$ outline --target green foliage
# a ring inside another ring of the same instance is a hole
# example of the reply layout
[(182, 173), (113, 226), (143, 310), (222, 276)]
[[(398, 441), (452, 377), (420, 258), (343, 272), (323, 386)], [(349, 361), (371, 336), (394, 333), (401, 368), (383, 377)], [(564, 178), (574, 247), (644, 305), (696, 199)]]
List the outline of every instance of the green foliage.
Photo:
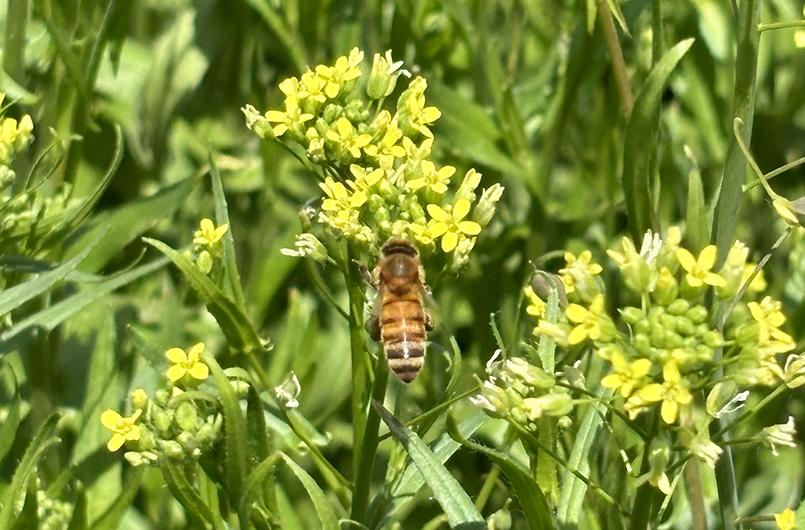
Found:
[[(341, 1), (67, 2), (12, 0), (3, 3), (0, 126), (0, 529), (135, 530), (321, 528), (685, 528), (787, 528), (804, 524), (801, 484), (805, 466), (798, 434), (804, 413), (805, 241), (802, 228), (805, 119), (805, 14), (796, 0), (723, 2), (566, 2), (389, 0)], [(382, 301), (365, 281), (389, 236), (416, 241), (427, 281), (426, 306), (435, 316), (423, 369), (409, 386), (390, 374), (382, 343), (371, 341), (366, 326)], [(648, 228), (659, 238), (639, 247)]]

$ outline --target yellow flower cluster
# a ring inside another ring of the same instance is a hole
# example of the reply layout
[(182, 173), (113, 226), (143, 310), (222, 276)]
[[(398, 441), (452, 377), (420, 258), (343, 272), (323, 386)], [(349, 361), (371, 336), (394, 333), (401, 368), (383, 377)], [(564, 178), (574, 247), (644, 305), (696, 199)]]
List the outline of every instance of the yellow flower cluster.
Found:
[[(657, 406), (665, 423), (676, 424), (682, 410), (693, 402), (692, 389), (712, 385), (720, 367), (724, 376), (746, 386), (777, 384), (781, 379), (796, 381), (797, 374), (785, 374), (777, 361), (777, 355), (794, 349), (794, 340), (780, 328), (785, 322), (780, 303), (767, 296), (761, 300), (754, 300), (766, 287), (761, 273), (753, 276), (755, 266), (747, 262), (748, 248), (736, 241), (720, 271), (714, 271), (718, 249), (712, 245), (705, 247), (697, 256), (679, 245), (682, 233), (672, 228), (665, 241), (649, 232), (639, 252), (628, 238), (623, 238), (621, 251), (609, 251), (628, 289), (639, 297), (639, 305), (618, 308), (618, 318), (608, 314), (604, 285), (600, 277), (603, 268), (592, 260), (592, 254), (587, 250), (577, 257), (570, 253), (565, 254), (566, 266), (558, 272), (568, 301), (556, 323), (545, 320), (545, 303), (530, 287), (526, 288), (527, 312), (538, 319), (533, 333), (552, 337), (561, 346), (574, 346), (589, 342), (598, 354), (611, 365), (612, 371), (601, 380), (602, 387), (616, 390), (622, 399), (625, 412), (632, 418)], [(715, 315), (728, 309), (743, 289), (744, 294), (727, 316), (722, 335), (716, 324)], [(706, 288), (712, 288), (719, 305), (711, 312), (704, 306)], [(715, 362), (716, 348), (724, 349), (720, 364)]]
[(375, 55), (371, 72), (367, 77), (361, 69), (364, 53), (355, 48), (346, 56), (338, 58), (333, 66), (320, 65), (296, 78), (285, 79), (279, 86), (285, 97), (284, 111), (270, 110), (263, 115), (249, 105), (244, 108), (248, 126), (262, 137), (301, 145), (309, 161), (321, 168), (323, 198), (318, 220), (338, 236), (343, 236), (367, 248), (376, 249), (390, 237), (402, 237), (417, 241), (425, 253), (438, 249), (449, 255), (454, 266), (464, 263), (483, 227), (490, 221), (504, 188), (497, 184), (481, 192), (480, 201), (475, 193), (481, 176), (471, 168), (460, 182), (455, 182), (456, 168), (451, 166), (438, 167), (429, 157), (435, 139), (430, 127), (442, 114), (437, 108), (427, 106), (425, 95), (427, 83), (423, 77), (416, 77), (399, 96), (394, 114), (382, 108), (383, 100), (393, 92), (399, 75), (411, 75), (392, 60), (389, 51), (385, 56)]

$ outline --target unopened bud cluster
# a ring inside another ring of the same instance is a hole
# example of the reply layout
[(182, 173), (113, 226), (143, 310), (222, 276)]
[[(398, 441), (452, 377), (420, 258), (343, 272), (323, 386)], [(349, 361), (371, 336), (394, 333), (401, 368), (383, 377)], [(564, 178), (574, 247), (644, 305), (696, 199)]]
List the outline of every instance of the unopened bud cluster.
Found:
[[(499, 183), (477, 193), (482, 176), (472, 168), (461, 178), (452, 166), (437, 167), (429, 158), (434, 140), (430, 125), (440, 117), (440, 110), (425, 103), (426, 79), (415, 77), (399, 96), (393, 113), (383, 108), (384, 99), (392, 94), (401, 75), (410, 76), (400, 62), (394, 62), (389, 51), (383, 56), (376, 54), (368, 77), (362, 70), (364, 54), (356, 48), (347, 56), (338, 58), (333, 66), (320, 65), (296, 78), (288, 78), (278, 86), (285, 96), (285, 109), (261, 113), (249, 104), (243, 110), (248, 126), (262, 138), (280, 140), (293, 148), (300, 145), (309, 161), (320, 168), (323, 178), (319, 185), (324, 194), (317, 220), (324, 226), (331, 237), (346, 238), (373, 256), (389, 237), (401, 237), (416, 241), (425, 254), (440, 250), (448, 255), (452, 268), (458, 268), (465, 263), (479, 233), (491, 220), (503, 190)], [(285, 254), (324, 261), (327, 255), (315, 236), (298, 241), (296, 250), (287, 250)]]
[[(589, 340), (596, 353), (611, 364), (611, 371), (601, 382), (602, 386), (617, 390), (631, 419), (657, 406), (666, 424), (676, 423), (680, 410), (692, 402), (691, 389), (715, 385), (714, 377), (720, 367), (724, 377), (744, 386), (762, 385), (773, 386), (786, 377), (775, 356), (794, 349), (794, 340), (780, 328), (785, 321), (779, 302), (768, 296), (760, 297), (766, 285), (761, 274), (752, 275), (756, 266), (747, 262), (748, 250), (741, 242), (734, 243), (721, 270), (713, 271), (718, 250), (712, 244), (695, 256), (680, 245), (681, 233), (673, 227), (664, 241), (652, 233), (647, 234), (639, 253), (628, 238), (623, 238), (621, 250), (608, 252), (620, 273), (623, 283), (639, 303), (618, 308), (614, 314), (608, 310), (607, 295), (600, 274), (603, 268), (592, 261), (592, 254), (587, 250), (577, 257), (568, 253), (565, 267), (559, 271), (567, 303), (556, 323), (542, 319), (540, 308), (544, 303), (532, 288), (528, 288), (529, 312), (539, 319), (533, 333), (550, 336), (563, 346), (574, 346)], [(795, 384), (800, 381), (801, 365), (794, 359), (789, 362), (788, 380)], [(707, 310), (704, 293), (711, 287), (716, 300), (715, 311)], [(728, 311), (722, 333), (717, 326), (716, 315)], [(723, 348), (723, 359), (716, 365), (715, 354), (718, 348)], [(728, 310), (742, 289), (744, 294), (732, 311)]]
[(557, 386), (553, 375), (521, 358), (513, 358), (497, 362), (494, 357), (487, 367), (489, 377), (482, 387), (481, 391), (477, 396), (470, 398), (473, 403), (482, 408), (491, 416), (505, 419), (527, 430), (536, 430), (536, 421), (544, 416), (560, 418), (570, 413), (574, 405), (572, 398), (566, 388)]

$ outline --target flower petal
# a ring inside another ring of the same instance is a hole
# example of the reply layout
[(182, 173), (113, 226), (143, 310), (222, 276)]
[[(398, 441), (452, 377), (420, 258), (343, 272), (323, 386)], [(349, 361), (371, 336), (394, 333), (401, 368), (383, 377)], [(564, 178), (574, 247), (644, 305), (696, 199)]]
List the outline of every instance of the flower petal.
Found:
[(478, 235), (481, 231), (481, 227), (478, 223), (471, 221), (461, 221), (458, 226), (459, 231), (467, 235), (472, 236)]
[(464, 218), (469, 213), (471, 205), (469, 200), (465, 199), (459, 199), (456, 203), (453, 209), (452, 215), (452, 219), (457, 222)]
[(688, 272), (692, 270), (696, 266), (696, 261), (692, 254), (688, 250), (683, 248), (678, 248), (676, 254), (681, 266)]
[(661, 414), (663, 421), (667, 424), (672, 424), (676, 421), (679, 409), (679, 405), (675, 401), (671, 400), (666, 400), (662, 402), (661, 410)]
[(444, 233), (442, 237), (442, 250), (446, 253), (450, 252), (456, 248), (458, 241), (458, 236), (455, 232), (449, 231)]
[(194, 378), (198, 380), (202, 380), (206, 379), (209, 375), (209, 369), (207, 365), (201, 362), (198, 362), (193, 365), (189, 371), (190, 375)]
[(118, 433), (114, 433), (107, 444), (107, 449), (111, 452), (115, 452), (121, 448), (124, 443), (126, 439), (124, 435)]
[(584, 326), (580, 325), (573, 328), (568, 335), (567, 340), (570, 345), (574, 345), (579, 344), (585, 340), (588, 336), (587, 330)]
[(122, 418), (119, 413), (112, 409), (108, 409), (101, 414), (100, 420), (103, 426), (112, 431), (115, 432), (118, 430), (119, 423)]
[(192, 347), (188, 353), (187, 357), (189, 362), (197, 362), (200, 360), (201, 356), (205, 349), (205, 345), (203, 342), (199, 342)]
[(443, 223), (448, 224), (451, 222), (451, 217), (439, 206), (435, 204), (427, 204), (427, 210), (432, 218)]
[(705, 247), (701, 252), (699, 256), (697, 261), (699, 266), (706, 270), (710, 270), (715, 264), (717, 256), (717, 247), (711, 244)]
[(179, 348), (171, 348), (165, 352), (166, 358), (175, 364), (187, 362), (188, 358), (186, 353), (183, 349)]
[(183, 377), (187, 371), (181, 364), (175, 364), (168, 368), (166, 373), (167, 377), (173, 382), (177, 381)]

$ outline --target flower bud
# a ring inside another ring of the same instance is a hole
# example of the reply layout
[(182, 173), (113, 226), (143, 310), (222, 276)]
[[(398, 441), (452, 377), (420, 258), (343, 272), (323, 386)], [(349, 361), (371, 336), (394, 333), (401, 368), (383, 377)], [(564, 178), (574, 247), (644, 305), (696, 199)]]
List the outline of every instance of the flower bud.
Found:
[(695, 324), (700, 324), (706, 321), (708, 317), (708, 312), (706, 308), (700, 305), (692, 307), (687, 311), (685, 315), (689, 320)]
[(472, 203), (477, 198), (474, 192), (480, 183), (482, 175), (475, 170), (471, 168), (466, 174), (461, 184), (454, 197), (454, 203), (461, 199), (465, 199)]
[(679, 288), (678, 283), (669, 269), (663, 267), (660, 271), (653, 293), (653, 297), (658, 304), (665, 305), (669, 305), (675, 301), (679, 295)]
[(553, 416), (563, 416), (572, 411), (573, 407), (572, 399), (568, 393), (554, 393), (539, 397), (533, 398), (527, 398), (523, 400), (523, 407), (528, 416), (529, 420), (534, 421), (540, 418), (544, 415)]
[(514, 381), (518, 380), (535, 389), (548, 389), (553, 387), (555, 383), (553, 377), (544, 370), (529, 363), (524, 358), (513, 358), (506, 361), (502, 369), (501, 377), (510, 381)]
[(668, 313), (672, 315), (679, 316), (685, 314), (690, 308), (690, 304), (687, 300), (683, 299), (676, 299), (668, 305), (666, 309)]
[(172, 459), (180, 459), (184, 457), (184, 450), (182, 446), (178, 441), (172, 440), (166, 440), (161, 443), (161, 449), (163, 454)]
[(244, 113), (247, 127), (252, 130), (261, 138), (270, 140), (276, 138), (273, 132), (273, 128), (270, 122), (251, 105), (247, 105), (240, 110)]
[(781, 446), (796, 447), (794, 440), (796, 433), (793, 416), (789, 416), (788, 421), (784, 424), (778, 424), (764, 428), (758, 436), (759, 441), (765, 446), (771, 449), (774, 456), (778, 456), (777, 446)]
[(283, 255), (293, 257), (307, 257), (318, 263), (325, 263), (329, 258), (328, 253), (326, 248), (315, 235), (308, 233), (304, 233), (296, 236), (296, 250), (290, 249), (279, 249)]
[(802, 354), (792, 354), (787, 357), (784, 372), (784, 380), (787, 387), (792, 389), (797, 388), (805, 384), (805, 359)]
[(201, 250), (196, 257), (195, 261), (196, 265), (202, 273), (206, 275), (209, 274), (212, 269), (213, 265), (213, 259), (210, 253), (206, 250)]
[(176, 420), (177, 424), (182, 431), (192, 432), (197, 427), (198, 419), (195, 406), (190, 401), (184, 401), (178, 408), (176, 411)]
[(148, 408), (149, 398), (145, 390), (141, 388), (138, 388), (132, 391), (130, 398), (131, 405), (133, 410), (140, 409), (144, 411)]
[(496, 206), (502, 195), (504, 189), (500, 184), (496, 183), (484, 190), (478, 203), (474, 210), (472, 218), (476, 222), (482, 227), (487, 226), (494, 215)]
[(401, 75), (405, 75), (410, 78), (411, 74), (406, 70), (402, 69), (403, 61), (394, 62), (391, 57), (391, 50), (388, 50), (383, 57), (376, 53), (373, 58), (373, 64), (367, 84), (367, 94), (371, 99), (376, 100), (386, 97), (392, 93), (396, 86), (397, 78)]

